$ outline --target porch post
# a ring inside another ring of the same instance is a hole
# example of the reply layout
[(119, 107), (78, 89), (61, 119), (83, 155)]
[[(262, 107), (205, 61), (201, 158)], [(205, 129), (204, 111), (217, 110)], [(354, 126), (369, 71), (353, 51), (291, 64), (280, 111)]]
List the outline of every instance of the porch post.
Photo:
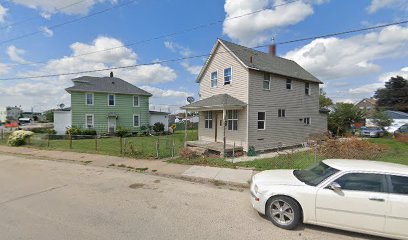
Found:
[(185, 114), (185, 125), (184, 140), (184, 147), (187, 147), (187, 115), (188, 113), (186, 109)]
[(223, 112), (223, 120), (222, 118), (223, 124), (223, 154), (222, 152), (224, 158), (226, 155), (226, 111), (224, 107)]

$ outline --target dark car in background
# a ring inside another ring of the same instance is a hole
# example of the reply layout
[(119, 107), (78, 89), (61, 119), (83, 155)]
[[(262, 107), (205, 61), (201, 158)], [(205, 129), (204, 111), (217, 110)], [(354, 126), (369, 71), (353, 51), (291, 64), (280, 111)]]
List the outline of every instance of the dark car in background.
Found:
[(397, 129), (394, 133), (394, 135), (403, 134), (407, 134), (408, 136), (408, 124), (405, 124), (403, 125)]
[(384, 136), (385, 133), (383, 129), (379, 127), (364, 127), (366, 128), (362, 128), (360, 134), (363, 137), (380, 137)]

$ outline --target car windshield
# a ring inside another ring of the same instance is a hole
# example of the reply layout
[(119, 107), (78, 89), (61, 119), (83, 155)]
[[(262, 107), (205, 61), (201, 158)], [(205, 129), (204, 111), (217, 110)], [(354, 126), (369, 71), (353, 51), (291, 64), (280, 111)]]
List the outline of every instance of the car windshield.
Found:
[(320, 162), (308, 168), (303, 170), (294, 170), (293, 174), (294, 174), (297, 179), (303, 182), (308, 185), (315, 186), (316, 186), (324, 180), (331, 176), (339, 171), (339, 170), (333, 168), (322, 162)]
[(366, 130), (380, 130), (380, 128), (376, 127), (367, 127)]

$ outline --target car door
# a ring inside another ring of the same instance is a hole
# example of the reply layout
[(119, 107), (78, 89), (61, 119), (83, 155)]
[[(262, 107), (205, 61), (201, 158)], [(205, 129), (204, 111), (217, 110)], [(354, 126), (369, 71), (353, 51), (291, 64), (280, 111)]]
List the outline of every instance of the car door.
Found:
[(385, 221), (388, 198), (386, 176), (381, 174), (367, 173), (347, 173), (334, 180), (340, 187), (340, 189), (330, 189), (330, 187), (324, 187), (318, 190), (316, 198), (316, 221), (325, 225), (342, 227), (348, 229), (361, 230), (380, 233), (384, 231)]
[(408, 237), (408, 176), (404, 176), (390, 175), (389, 179), (391, 183), (391, 187), (390, 192), (388, 204), (389, 204), (388, 211), (386, 218), (385, 230), (387, 234), (391, 234), (397, 237), (400, 236)]

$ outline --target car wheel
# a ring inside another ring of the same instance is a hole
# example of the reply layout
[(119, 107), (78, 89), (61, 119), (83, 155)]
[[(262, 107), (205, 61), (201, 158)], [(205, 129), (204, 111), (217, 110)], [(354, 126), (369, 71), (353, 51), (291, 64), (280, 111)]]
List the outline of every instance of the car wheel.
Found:
[(301, 214), (301, 210), (299, 205), (292, 199), (288, 197), (280, 196), (272, 197), (267, 203), (266, 210), (266, 214), (269, 220), (275, 225), (279, 227), (284, 229), (291, 230), (297, 227), (300, 221)]

